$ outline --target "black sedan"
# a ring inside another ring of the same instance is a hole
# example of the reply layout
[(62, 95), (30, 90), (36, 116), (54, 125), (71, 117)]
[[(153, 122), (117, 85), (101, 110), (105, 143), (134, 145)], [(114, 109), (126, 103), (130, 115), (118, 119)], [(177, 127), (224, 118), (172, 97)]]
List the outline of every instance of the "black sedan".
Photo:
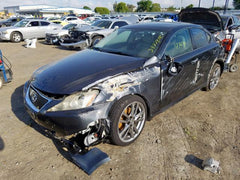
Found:
[(62, 136), (67, 139), (67, 138), (79, 135), (84, 136), (84, 145), (89, 146), (106, 137), (114, 144), (121, 145), (127, 145), (133, 142), (140, 134), (143, 129), (145, 122), (157, 113), (161, 112), (197, 90), (204, 88), (207, 90), (213, 90), (217, 85), (223, 70), (222, 49), (211, 34), (201, 26), (197, 25), (182, 23), (147, 23), (145, 24), (129, 25), (118, 29), (90, 49), (77, 53), (58, 62), (44, 66), (36, 71), (28, 82), (26, 82), (24, 89), (24, 100), (26, 108), (29, 113), (34, 120), (46, 128), (55, 132), (56, 136)]

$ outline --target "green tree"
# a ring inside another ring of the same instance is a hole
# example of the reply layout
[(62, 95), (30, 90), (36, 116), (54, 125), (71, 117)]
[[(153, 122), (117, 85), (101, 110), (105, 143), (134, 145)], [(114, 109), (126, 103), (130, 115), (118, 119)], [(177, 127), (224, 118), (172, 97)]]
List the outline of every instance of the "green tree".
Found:
[(84, 6), (83, 9), (91, 10), (91, 8), (87, 6)]
[(153, 3), (151, 7), (151, 10), (149, 11), (154, 12), (160, 12), (161, 10), (160, 4), (158, 3)]
[(138, 7), (137, 8), (137, 12), (149, 12), (151, 9), (152, 5), (152, 1), (150, 0), (142, 0), (138, 2), (137, 3)]
[(191, 4), (187, 6), (186, 5), (186, 9), (191, 8), (195, 7), (193, 6), (195, 5)]
[(233, 0), (233, 5), (235, 9), (240, 9), (240, 0)]
[(173, 6), (171, 6), (167, 8), (167, 11), (175, 11), (177, 9)]
[(127, 3), (121, 2), (117, 4), (116, 11), (117, 12), (123, 13), (128, 12), (128, 8), (126, 4)]
[(137, 6), (135, 6), (131, 4), (127, 4), (128, 10), (128, 12), (133, 12), (136, 7)]
[(104, 7), (96, 7), (94, 10), (95, 12), (101, 14), (101, 15), (105, 14), (109, 14), (110, 12), (108, 8)]

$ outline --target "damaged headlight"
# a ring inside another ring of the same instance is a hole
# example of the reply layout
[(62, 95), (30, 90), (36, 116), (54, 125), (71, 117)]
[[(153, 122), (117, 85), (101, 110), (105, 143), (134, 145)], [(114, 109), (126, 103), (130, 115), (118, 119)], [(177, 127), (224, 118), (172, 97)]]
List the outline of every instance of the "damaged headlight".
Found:
[(66, 97), (63, 101), (49, 109), (48, 111), (57, 111), (72, 110), (84, 108), (92, 105), (95, 99), (99, 93), (99, 91), (97, 90), (90, 90), (86, 92), (80, 92)]

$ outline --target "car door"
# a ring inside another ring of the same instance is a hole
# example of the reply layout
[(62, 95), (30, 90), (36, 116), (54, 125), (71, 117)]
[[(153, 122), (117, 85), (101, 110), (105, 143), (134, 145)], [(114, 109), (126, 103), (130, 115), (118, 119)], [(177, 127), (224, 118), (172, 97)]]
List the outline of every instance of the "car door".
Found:
[[(164, 55), (160, 63), (162, 71), (161, 76), (161, 99), (160, 106), (163, 107), (173, 104), (186, 96), (196, 89), (197, 86), (194, 82), (196, 65), (195, 61), (197, 57), (195, 53), (193, 52), (193, 48), (190, 33), (188, 29), (181, 29), (173, 34), (168, 43), (165, 50)], [(172, 67), (173, 64), (177, 70), (177, 73), (172, 73), (170, 70)], [(169, 62), (171, 58), (174, 62)]]
[(217, 50), (218, 52), (218, 45), (213, 38), (210, 33), (200, 28), (192, 28), (191, 27), (190, 32), (192, 38), (193, 46), (193, 52), (195, 55), (195, 60), (191, 63), (196, 65), (195, 68), (195, 74), (193, 82), (196, 86), (196, 87), (200, 87), (204, 85), (205, 84), (207, 80), (208, 72), (209, 72), (214, 59), (216, 59), (218, 55)]
[(41, 38), (45, 38), (47, 30), (48, 31), (53, 30), (53, 26), (50, 26), (50, 22), (44, 21), (40, 21), (40, 25), (41, 25), (39, 29), (39, 35), (38, 33), (40, 39)]
[(38, 38), (39, 27), (40, 25), (39, 26), (39, 21), (35, 20), (31, 21), (29, 21), (28, 25), (27, 23), (25, 27), (21, 29), (21, 33), (23, 34), (24, 39), (30, 38), (28, 39), (34, 38)]

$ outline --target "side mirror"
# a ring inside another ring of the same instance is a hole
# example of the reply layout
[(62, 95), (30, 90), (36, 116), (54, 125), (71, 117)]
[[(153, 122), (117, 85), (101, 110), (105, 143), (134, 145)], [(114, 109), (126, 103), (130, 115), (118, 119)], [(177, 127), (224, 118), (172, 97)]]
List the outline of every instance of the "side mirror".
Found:
[(166, 55), (165, 56), (166, 59), (169, 63), (167, 71), (169, 75), (174, 76), (178, 75), (181, 71), (183, 67), (182, 65), (176, 62), (174, 62), (174, 58), (170, 56)]
[(33, 25), (29, 24), (28, 23), (27, 27), (31, 27)]
[(120, 26), (115, 26), (114, 29), (118, 29), (119, 27)]

